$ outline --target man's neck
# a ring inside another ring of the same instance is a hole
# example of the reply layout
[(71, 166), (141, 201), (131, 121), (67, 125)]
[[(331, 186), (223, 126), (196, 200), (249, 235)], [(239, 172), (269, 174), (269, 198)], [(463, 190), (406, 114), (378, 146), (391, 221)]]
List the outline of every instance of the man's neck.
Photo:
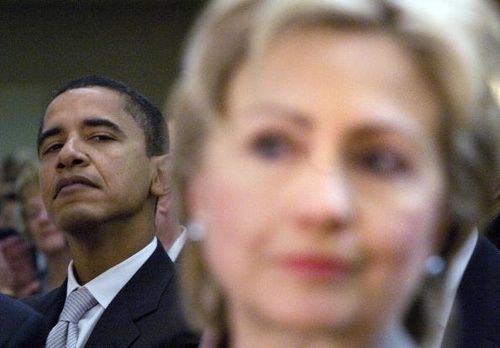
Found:
[(149, 233), (135, 231), (135, 233), (127, 233), (123, 231), (93, 231), (90, 236), (81, 236), (67, 235), (75, 270), (80, 284), (84, 284), (98, 276), (110, 268), (116, 265), (138, 252), (151, 242), (154, 236), (153, 231)]

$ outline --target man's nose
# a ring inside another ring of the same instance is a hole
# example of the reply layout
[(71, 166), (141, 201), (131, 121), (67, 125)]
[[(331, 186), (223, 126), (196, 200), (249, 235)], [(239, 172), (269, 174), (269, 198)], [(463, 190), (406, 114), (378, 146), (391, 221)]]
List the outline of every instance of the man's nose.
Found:
[(83, 165), (88, 163), (88, 157), (83, 150), (84, 146), (80, 140), (74, 138), (70, 138), (64, 145), (60, 150), (58, 155), (57, 168), (61, 169), (64, 168), (68, 168), (74, 166)]

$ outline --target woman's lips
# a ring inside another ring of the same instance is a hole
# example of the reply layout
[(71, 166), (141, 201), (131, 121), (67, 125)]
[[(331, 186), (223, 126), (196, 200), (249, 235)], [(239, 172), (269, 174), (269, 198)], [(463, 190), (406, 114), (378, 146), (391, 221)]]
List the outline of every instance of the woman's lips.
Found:
[(329, 281), (339, 279), (345, 276), (352, 271), (353, 267), (350, 263), (338, 259), (312, 255), (297, 255), (295, 256), (288, 256), (281, 259), (280, 263), (287, 271), (291, 272), (300, 277), (312, 280), (327, 280)]

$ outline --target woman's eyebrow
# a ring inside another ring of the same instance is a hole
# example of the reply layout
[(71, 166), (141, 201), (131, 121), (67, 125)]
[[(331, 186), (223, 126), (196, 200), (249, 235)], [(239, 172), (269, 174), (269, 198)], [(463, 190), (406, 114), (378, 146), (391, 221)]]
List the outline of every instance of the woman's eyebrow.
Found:
[(282, 119), (286, 121), (290, 121), (295, 124), (303, 128), (309, 129), (312, 125), (310, 119), (304, 114), (298, 111), (291, 108), (285, 106), (268, 103), (261, 103), (251, 106), (249, 114), (254, 118), (265, 118), (272, 117), (278, 119)]

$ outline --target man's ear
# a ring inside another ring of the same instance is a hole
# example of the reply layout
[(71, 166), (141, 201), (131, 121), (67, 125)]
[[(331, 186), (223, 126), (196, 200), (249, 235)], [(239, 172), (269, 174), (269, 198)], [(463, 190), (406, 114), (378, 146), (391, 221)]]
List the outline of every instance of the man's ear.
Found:
[(158, 197), (156, 209), (157, 209), (157, 213), (164, 215), (168, 214), (171, 210), (172, 204), (172, 195), (166, 194), (168, 195), (162, 195)]
[(154, 169), (152, 180), (151, 183), (151, 193), (155, 196), (159, 196), (166, 195), (170, 193), (172, 189), (170, 177), (171, 177), (170, 168), (171, 159), (171, 155), (165, 154), (167, 155), (157, 156), (152, 158)]

